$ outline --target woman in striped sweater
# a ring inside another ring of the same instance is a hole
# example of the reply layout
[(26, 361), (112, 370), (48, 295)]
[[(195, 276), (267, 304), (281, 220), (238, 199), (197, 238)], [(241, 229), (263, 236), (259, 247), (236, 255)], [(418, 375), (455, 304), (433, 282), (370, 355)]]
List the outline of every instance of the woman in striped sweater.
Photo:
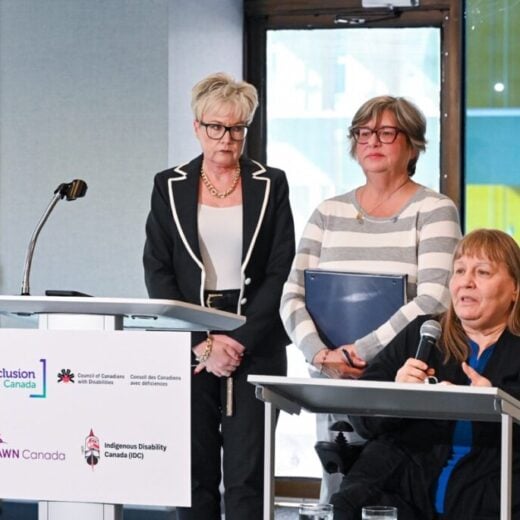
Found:
[[(449, 198), (412, 181), (419, 154), (426, 149), (426, 120), (418, 108), (406, 99), (380, 95), (364, 103), (354, 116), (350, 130), (350, 153), (359, 163), (366, 177), (366, 183), (354, 190), (325, 201), (314, 211), (303, 233), (290, 275), (285, 285), (281, 302), (281, 314), (286, 329), (293, 342), (303, 353), (307, 361), (328, 377), (359, 377), (366, 365), (409, 323), (419, 315), (444, 312), (449, 302), (448, 284), (453, 252), (461, 235), (457, 209)], [(330, 351), (321, 340), (305, 305), (304, 270), (315, 269), (369, 273), (407, 274), (407, 303), (380, 327), (350, 344)], [(342, 349), (347, 350), (353, 362), (352, 366), (346, 363)], [(322, 499), (327, 500), (330, 492), (322, 488)]]

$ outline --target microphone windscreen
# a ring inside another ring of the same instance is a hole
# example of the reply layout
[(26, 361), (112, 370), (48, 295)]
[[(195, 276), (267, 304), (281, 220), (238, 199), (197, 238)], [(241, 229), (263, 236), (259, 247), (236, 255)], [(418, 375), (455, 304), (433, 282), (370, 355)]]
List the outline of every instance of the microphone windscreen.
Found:
[(76, 179), (69, 183), (67, 187), (66, 196), (67, 200), (74, 200), (82, 197), (86, 194), (87, 186), (86, 182), (80, 179)]
[(438, 321), (432, 320), (427, 320), (421, 325), (420, 330), (420, 336), (426, 335), (438, 340), (442, 333), (442, 329)]

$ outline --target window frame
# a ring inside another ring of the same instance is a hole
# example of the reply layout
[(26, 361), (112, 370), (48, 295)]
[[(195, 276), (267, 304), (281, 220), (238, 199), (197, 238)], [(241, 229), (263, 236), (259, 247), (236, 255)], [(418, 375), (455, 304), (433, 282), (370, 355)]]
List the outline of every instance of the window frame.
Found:
[(268, 30), (287, 29), (344, 28), (350, 25), (335, 23), (336, 16), (364, 18), (365, 22), (357, 27), (439, 27), (441, 31), (441, 71), (440, 178), (440, 191), (450, 197), (458, 207), (462, 222), (464, 211), (464, 156), (463, 152), (464, 134), (464, 86), (463, 82), (464, 58), (464, 39), (463, 4), (462, 0), (420, 0), (420, 6), (409, 8), (361, 8), (361, 0), (244, 0), (245, 17), (244, 46), (244, 77), (258, 88), (260, 100), (258, 111), (248, 133), (247, 154), (265, 163), (267, 154), (266, 73), (266, 47)]

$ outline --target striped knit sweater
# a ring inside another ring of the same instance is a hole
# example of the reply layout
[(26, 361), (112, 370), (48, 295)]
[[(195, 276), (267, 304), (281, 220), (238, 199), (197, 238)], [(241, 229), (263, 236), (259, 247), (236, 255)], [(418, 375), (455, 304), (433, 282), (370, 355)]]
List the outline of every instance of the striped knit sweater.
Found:
[(281, 303), (281, 316), (288, 334), (295, 345), (301, 349), (309, 364), (317, 352), (325, 348), (305, 307), (304, 280), (304, 270), (310, 268), (341, 271), (388, 274), (408, 274), (407, 303), (379, 328), (354, 342), (359, 356), (369, 361), (418, 315), (443, 312), (449, 303), (448, 281), (450, 276), (453, 251), (461, 235), (457, 209), (450, 199), (422, 185), (397, 215), (390, 218), (365, 217), (362, 221), (355, 219), (360, 209), (354, 191), (323, 201), (314, 212), (304, 230), (289, 277), (284, 287)]

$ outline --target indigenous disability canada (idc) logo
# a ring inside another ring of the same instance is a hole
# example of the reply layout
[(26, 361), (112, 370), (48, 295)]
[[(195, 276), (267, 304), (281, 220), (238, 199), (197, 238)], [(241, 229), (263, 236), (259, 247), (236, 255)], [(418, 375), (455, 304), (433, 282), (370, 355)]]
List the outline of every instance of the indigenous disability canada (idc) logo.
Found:
[(88, 465), (90, 465), (93, 470), (94, 466), (98, 464), (100, 457), (99, 438), (94, 434), (93, 429), (91, 429), (89, 435), (86, 437), (84, 446), (82, 450), (86, 461)]

